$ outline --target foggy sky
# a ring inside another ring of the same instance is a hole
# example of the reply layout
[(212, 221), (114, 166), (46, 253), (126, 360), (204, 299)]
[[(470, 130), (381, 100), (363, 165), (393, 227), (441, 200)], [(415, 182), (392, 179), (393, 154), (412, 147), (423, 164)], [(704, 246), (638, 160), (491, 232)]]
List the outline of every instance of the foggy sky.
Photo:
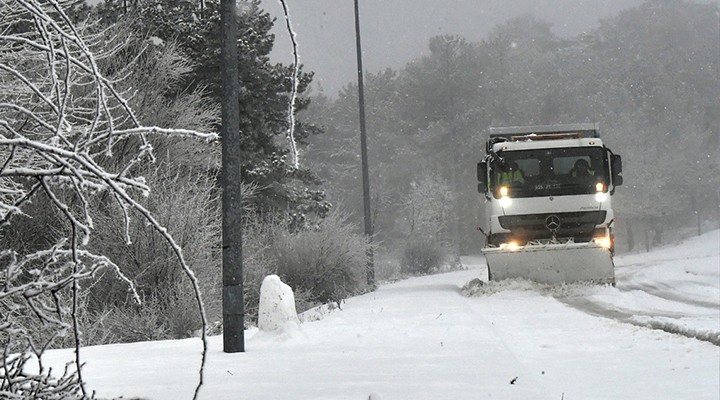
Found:
[[(400, 69), (409, 61), (426, 52), (429, 38), (441, 34), (457, 34), (472, 42), (484, 39), (492, 28), (514, 17), (528, 13), (553, 24), (554, 33), (568, 38), (593, 29), (603, 19), (617, 15), (621, 10), (639, 5), (643, 0), (360, 0), (360, 15), (363, 52), (363, 66), (366, 71), (376, 72), (387, 68)], [(326, 95), (334, 97), (343, 86), (356, 79), (355, 33), (353, 0), (286, 0), (295, 32), (300, 60), (308, 71), (315, 71), (314, 92), (321, 88)], [(292, 45), (286, 29), (280, 0), (262, 0), (262, 7), (277, 19), (274, 29), (276, 44), (271, 56), (274, 61), (292, 64)]]

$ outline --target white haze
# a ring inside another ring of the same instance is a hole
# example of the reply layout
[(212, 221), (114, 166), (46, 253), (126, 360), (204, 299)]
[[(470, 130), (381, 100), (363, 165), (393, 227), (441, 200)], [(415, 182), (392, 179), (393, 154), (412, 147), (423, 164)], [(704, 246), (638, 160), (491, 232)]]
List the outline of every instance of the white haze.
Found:
[[(531, 14), (552, 24), (554, 33), (563, 37), (571, 37), (593, 29), (601, 19), (612, 17), (624, 9), (639, 5), (643, 0), (391, 0), (361, 0), (360, 5), (361, 33), (364, 70), (374, 72), (388, 68), (398, 69), (427, 51), (428, 40), (433, 36), (445, 34), (459, 35), (472, 42), (482, 40), (495, 27), (510, 19), (523, 14)], [(344, 85), (356, 79), (356, 63), (354, 9), (352, 0), (287, 0), (299, 46), (300, 60), (305, 66), (305, 71), (315, 71), (314, 87), (333, 97)], [(275, 47), (271, 55), (274, 60), (288, 64), (292, 64), (292, 47), (285, 27), (280, 0), (262, 0), (261, 6), (277, 19), (273, 32), (276, 36)]]

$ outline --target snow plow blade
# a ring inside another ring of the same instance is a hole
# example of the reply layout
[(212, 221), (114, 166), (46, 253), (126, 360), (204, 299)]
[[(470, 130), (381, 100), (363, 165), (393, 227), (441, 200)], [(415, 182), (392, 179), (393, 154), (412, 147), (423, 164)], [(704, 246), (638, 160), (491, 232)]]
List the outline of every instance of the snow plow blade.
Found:
[(580, 282), (584, 281), (605, 284), (614, 284), (615, 280), (613, 259), (609, 250), (594, 243), (574, 243), (520, 246), (514, 249), (489, 247), (482, 250), (488, 266), (489, 281), (498, 281), (506, 279), (521, 278), (548, 284), (558, 284)]

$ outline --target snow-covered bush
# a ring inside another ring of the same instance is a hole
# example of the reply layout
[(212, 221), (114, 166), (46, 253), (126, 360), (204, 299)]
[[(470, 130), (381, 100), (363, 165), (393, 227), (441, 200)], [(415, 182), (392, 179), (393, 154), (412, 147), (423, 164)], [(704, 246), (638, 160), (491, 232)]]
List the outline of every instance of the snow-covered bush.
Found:
[[(79, 323), (84, 338), (83, 345), (96, 345), (114, 343), (121, 343), (194, 337), (201, 327), (202, 323), (198, 315), (189, 311), (195, 307), (194, 300), (188, 293), (192, 290), (186, 282), (179, 282), (174, 285), (168, 284), (157, 287), (157, 293), (144, 295), (139, 303), (128, 301), (124, 304), (118, 304), (110, 302), (105, 303), (87, 304), (95, 302), (91, 296), (87, 296), (80, 302)], [(217, 321), (216, 317), (209, 321)], [(208, 313), (209, 319), (213, 315)], [(207, 331), (212, 334), (216, 332)]]
[(363, 236), (354, 232), (353, 227), (341, 213), (335, 211), (319, 222), (315, 229), (291, 233), (286, 231), (276, 236), (273, 245), (278, 275), (294, 289), (307, 292), (313, 301), (322, 303), (332, 301), (338, 302), (350, 296), (367, 290), (367, 245)]
[[(104, 274), (87, 291), (88, 300), (81, 311), (91, 315), (113, 311), (110, 315), (122, 319), (121, 313), (134, 314), (138, 312), (155, 315), (155, 319), (148, 319), (147, 323), (154, 322), (154, 326), (146, 329), (157, 329), (168, 334), (161, 339), (189, 337), (195, 330), (200, 329), (201, 322), (197, 315), (187, 312), (187, 307), (193, 307), (188, 301), (186, 277), (178, 267), (178, 263), (158, 233), (140, 220), (135, 219), (130, 222), (131, 243), (118, 243), (117, 238), (122, 236), (126, 224), (118, 207), (109, 205), (100, 208), (96, 219), (101, 227), (90, 247), (114, 260), (118, 265), (122, 265), (125, 275), (135, 283), (136, 290), (142, 299), (149, 300), (142, 305), (132, 304), (125, 286), (111, 276)], [(153, 195), (141, 200), (145, 207), (155, 215), (183, 248), (186, 263), (193, 269), (206, 299), (205, 304), (208, 317), (215, 321), (221, 318), (221, 264), (219, 247), (220, 239), (220, 221), (218, 193), (212, 182), (212, 176), (171, 164), (164, 159), (145, 174), (148, 184), (153, 185)], [(111, 324), (105, 326), (115, 331), (104, 335), (121, 342), (143, 340), (141, 335), (135, 335), (124, 330), (121, 323)], [(100, 320), (87, 317), (86, 321)]]
[(125, 307), (119, 307), (115, 305), (110, 305), (94, 311), (81, 314), (79, 319), (82, 332), (85, 339), (83, 345), (95, 345), (111, 343), (122, 343), (168, 339), (172, 338), (169, 327), (163, 324), (162, 315), (160, 311), (160, 304), (157, 298), (143, 298), (141, 303), (130, 303)]

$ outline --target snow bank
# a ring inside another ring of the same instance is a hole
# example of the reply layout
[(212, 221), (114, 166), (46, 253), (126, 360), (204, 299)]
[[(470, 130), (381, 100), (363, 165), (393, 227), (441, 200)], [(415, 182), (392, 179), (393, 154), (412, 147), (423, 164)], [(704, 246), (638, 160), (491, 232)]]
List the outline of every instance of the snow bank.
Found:
[(460, 291), (464, 296), (471, 297), (479, 297), (490, 296), (498, 293), (510, 291), (521, 292), (536, 292), (543, 295), (554, 296), (560, 296), (581, 295), (598, 288), (611, 287), (608, 285), (598, 285), (591, 283), (580, 282), (576, 283), (556, 285), (544, 284), (539, 283), (519, 278), (499, 281), (492, 281), (486, 282), (479, 279), (474, 279), (463, 286)]

